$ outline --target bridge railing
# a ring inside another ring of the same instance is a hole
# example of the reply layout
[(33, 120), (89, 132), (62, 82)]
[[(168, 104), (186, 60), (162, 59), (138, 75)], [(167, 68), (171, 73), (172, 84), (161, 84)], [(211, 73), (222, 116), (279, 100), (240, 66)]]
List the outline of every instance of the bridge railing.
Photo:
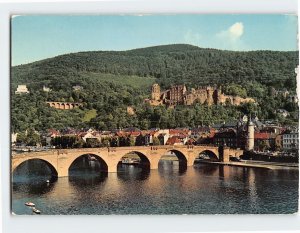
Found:
[(182, 149), (194, 149), (203, 147), (212, 148), (218, 148), (218, 146), (217, 145), (207, 144), (202, 144), (200, 145), (168, 145), (148, 146), (138, 146), (118, 147), (108, 147), (88, 148), (80, 148), (60, 149), (52, 149), (47, 151), (31, 152), (26, 152), (18, 154), (12, 154), (13, 157), (34, 156), (42, 156), (52, 154), (54, 155), (67, 154), (72, 152), (72, 150), (76, 150), (78, 152), (87, 153), (91, 153), (94, 151), (102, 151), (115, 152), (119, 150), (121, 150), (136, 151), (143, 149), (156, 150), (163, 149), (167, 150)]

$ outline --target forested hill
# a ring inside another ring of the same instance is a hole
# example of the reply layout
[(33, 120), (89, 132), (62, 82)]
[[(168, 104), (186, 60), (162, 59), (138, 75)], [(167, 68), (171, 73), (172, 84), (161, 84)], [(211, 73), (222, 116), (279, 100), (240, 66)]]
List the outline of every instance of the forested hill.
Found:
[(180, 44), (176, 44), (137, 49), (126, 51), (106, 51), (82, 52), (63, 55), (47, 59), (24, 65), (20, 65), (12, 68), (12, 80), (13, 84), (22, 83), (32, 83), (44, 80), (54, 81), (76, 76), (81, 72), (106, 73), (120, 75), (134, 75), (142, 77), (154, 77), (164, 87), (168, 87), (170, 84), (185, 83), (189, 86), (212, 84), (236, 83), (245, 84), (245, 82), (254, 81), (280, 88), (286, 87), (291, 88), (295, 87), (295, 75), (294, 70), (298, 63), (298, 52), (261, 51), (241, 52), (225, 51), (213, 49), (205, 49), (190, 45)]
[[(285, 87), (292, 95), (296, 89), (295, 68), (299, 62), (297, 52), (284, 52), (264, 51), (242, 52), (223, 51), (214, 49), (205, 49), (189, 45), (166, 45), (119, 52), (108, 51), (84, 52), (63, 55), (12, 68), (11, 91), (15, 92), (17, 85), (26, 84), (31, 94), (23, 95), (12, 95), (12, 132), (24, 132), (28, 129), (45, 130), (50, 128), (61, 129), (68, 127), (81, 128), (92, 127), (102, 130), (121, 128), (133, 126), (143, 129), (158, 127), (162, 128), (193, 127), (204, 124), (234, 120), (243, 114), (256, 113), (260, 119), (276, 119), (285, 124), (298, 122), (298, 107), (280, 95), (274, 95), (274, 88), (282, 91)], [(178, 106), (174, 109), (167, 109), (163, 106), (151, 107), (144, 103), (144, 99), (150, 97), (151, 85), (156, 82), (164, 89), (168, 88), (173, 84), (186, 84), (188, 88), (206, 85), (222, 85), (222, 90), (227, 94), (252, 97), (256, 100), (258, 104), (246, 104), (239, 106), (206, 105)], [(84, 105), (77, 109), (65, 111), (50, 108), (45, 101), (59, 101), (80, 102)], [(277, 109), (286, 109), (290, 114), (288, 118), (283, 118), (273, 111)], [(132, 106), (136, 113), (132, 115), (127, 113), (127, 106)], [(78, 84), (83, 89), (79, 91), (72, 88)], [(51, 88), (50, 92), (43, 92), (43, 86)]]

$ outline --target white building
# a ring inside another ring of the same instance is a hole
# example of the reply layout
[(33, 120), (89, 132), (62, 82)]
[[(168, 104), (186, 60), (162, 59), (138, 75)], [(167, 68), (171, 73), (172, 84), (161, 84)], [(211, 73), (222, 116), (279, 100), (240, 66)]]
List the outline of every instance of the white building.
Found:
[(282, 138), (283, 149), (285, 150), (298, 149), (299, 147), (299, 142), (298, 129), (294, 129), (296, 130), (286, 131), (287, 132), (283, 133)]
[(289, 116), (289, 112), (287, 110), (283, 109), (278, 109), (277, 108), (276, 113), (282, 117), (287, 118), (285, 117)]
[(26, 85), (18, 85), (17, 90), (16, 89), (15, 94), (24, 94), (22, 93), (28, 94), (29, 92)]
[(17, 137), (18, 133), (12, 133), (11, 136), (11, 142), (13, 146), (16, 142), (17, 140)]
[(83, 90), (83, 87), (78, 85), (76, 85), (72, 87), (74, 91), (79, 91)]
[(43, 86), (43, 91), (46, 92), (50, 92), (51, 90), (49, 87)]

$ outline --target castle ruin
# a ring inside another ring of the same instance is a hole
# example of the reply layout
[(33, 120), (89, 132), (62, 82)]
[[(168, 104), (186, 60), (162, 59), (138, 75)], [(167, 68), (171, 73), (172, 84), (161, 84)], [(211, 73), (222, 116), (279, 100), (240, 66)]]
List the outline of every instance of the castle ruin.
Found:
[(157, 84), (153, 84), (151, 92), (151, 99), (146, 100), (151, 106), (166, 105), (172, 107), (178, 105), (192, 105), (196, 102), (199, 102), (201, 104), (208, 104), (209, 106), (215, 104), (226, 104), (239, 105), (246, 102), (255, 102), (254, 98), (243, 98), (239, 96), (235, 96), (227, 95), (223, 94), (221, 90), (215, 87), (208, 86), (199, 88), (198, 89), (192, 88), (189, 92), (185, 85), (173, 85), (170, 89), (163, 91), (160, 90), (160, 86)]

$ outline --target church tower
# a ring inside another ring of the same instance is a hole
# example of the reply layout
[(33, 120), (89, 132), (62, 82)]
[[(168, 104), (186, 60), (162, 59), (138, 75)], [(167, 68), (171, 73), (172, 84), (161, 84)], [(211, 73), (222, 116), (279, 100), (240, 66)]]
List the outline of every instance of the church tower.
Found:
[(155, 84), (152, 85), (152, 92), (151, 96), (152, 100), (160, 101), (160, 95), (161, 95), (160, 91), (160, 87), (159, 85), (155, 83)]

